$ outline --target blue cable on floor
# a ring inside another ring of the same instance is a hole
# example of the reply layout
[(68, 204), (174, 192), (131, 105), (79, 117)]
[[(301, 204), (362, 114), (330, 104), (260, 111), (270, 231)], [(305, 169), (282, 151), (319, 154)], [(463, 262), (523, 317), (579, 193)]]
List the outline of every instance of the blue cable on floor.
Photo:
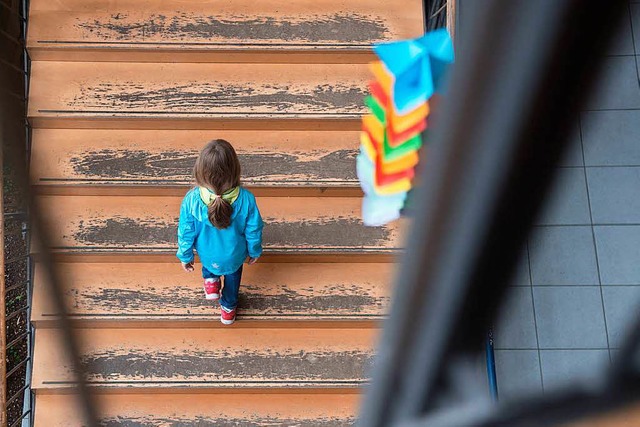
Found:
[(494, 347), (493, 338), (493, 333), (492, 328), (488, 330), (485, 348), (486, 356), (487, 368), (487, 372), (490, 391), (492, 397), (494, 401), (498, 401), (498, 392), (497, 379), (495, 365)]

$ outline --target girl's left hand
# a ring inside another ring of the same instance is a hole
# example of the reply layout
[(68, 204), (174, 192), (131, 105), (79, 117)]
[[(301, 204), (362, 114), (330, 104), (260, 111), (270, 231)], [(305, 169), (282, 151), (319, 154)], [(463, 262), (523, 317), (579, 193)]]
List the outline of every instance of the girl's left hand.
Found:
[(259, 258), (249, 258), (248, 265), (251, 265), (256, 263)]

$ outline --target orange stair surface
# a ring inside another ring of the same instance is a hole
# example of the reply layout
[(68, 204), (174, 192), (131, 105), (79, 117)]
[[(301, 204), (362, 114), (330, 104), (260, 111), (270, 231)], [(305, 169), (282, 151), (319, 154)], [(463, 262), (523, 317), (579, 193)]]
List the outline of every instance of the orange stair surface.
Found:
[[(31, 0), (27, 47), (33, 60), (28, 114), (32, 130), (31, 176), (37, 200), (54, 238), (52, 248), (89, 384), (96, 394), (101, 424), (111, 427), (152, 426), (243, 426), (334, 427), (354, 425), (362, 386), (367, 383), (380, 324), (388, 307), (397, 255), (401, 253), (405, 223), (395, 223), (382, 227), (365, 227), (361, 221), (362, 194), (357, 181), (355, 166), (373, 43), (418, 36), (423, 32), (422, 1), (411, 0), (400, 6), (381, 0), (332, 0), (203, 2), (194, 0)], [(229, 327), (220, 324), (218, 307), (204, 299), (199, 272), (184, 274), (175, 256), (178, 212), (183, 195), (194, 185), (191, 170), (199, 149), (216, 137), (230, 140), (240, 156), (243, 185), (255, 193), (264, 221), (264, 255), (255, 266), (245, 266), (237, 322)], [(32, 320), (35, 327), (33, 382), (36, 427), (84, 426), (73, 391), (75, 380), (60, 338), (59, 321), (36, 247)]]
[[(251, 426), (339, 427), (354, 424), (359, 397), (354, 394), (294, 394), (282, 395), (271, 393), (267, 394), (243, 393), (240, 400), (237, 394), (162, 394), (156, 393), (152, 395), (132, 394), (99, 394), (100, 415), (107, 426), (189, 426), (210, 427), (217, 426)], [(77, 411), (70, 411), (77, 403), (75, 396), (68, 394), (45, 394), (38, 397), (38, 402), (36, 406), (35, 427), (81, 427), (85, 426)]]
[[(127, 253), (131, 252), (162, 253), (174, 253), (177, 247), (177, 224), (182, 197), (140, 196), (39, 196), (39, 209), (48, 213), (46, 218), (54, 236), (53, 249), (58, 253)], [(282, 254), (293, 253), (316, 255), (343, 253), (348, 254), (393, 254), (399, 250), (400, 228), (397, 223), (381, 227), (364, 227), (359, 218), (360, 200), (350, 197), (265, 197), (256, 199), (265, 224), (263, 232), (263, 246), (266, 252)]]
[(53, 2), (45, 0), (32, 0), (30, 20), (32, 27), (28, 36), (28, 44), (33, 60), (82, 61), (209, 62), (347, 62), (367, 62), (373, 58), (370, 52), (371, 43), (419, 36), (423, 30), (423, 24), (416, 12), (421, 13), (421, 0), (409, 0), (404, 2), (405, 7), (392, 7), (384, 0), (300, 0), (289, 2), (277, 0), (217, 2), (213, 3), (194, 0), (167, 1), (147, 0), (61, 0)]
[(63, 62), (39, 61), (32, 63), (29, 115), (34, 127), (71, 128), (97, 128), (228, 129), (251, 129), (268, 127), (272, 129), (327, 130), (359, 130), (360, 116), (366, 110), (362, 103), (369, 74), (366, 64), (288, 64), (136, 63)]
[[(243, 278), (239, 327), (263, 325), (270, 321), (275, 325), (301, 326), (312, 323), (316, 327), (335, 322), (358, 322), (358, 326), (382, 319), (389, 300), (392, 263), (259, 263), (251, 268), (247, 268)], [(185, 274), (177, 263), (62, 263), (59, 266), (60, 275), (64, 278), (65, 294), (72, 318), (82, 325), (106, 325), (116, 327), (125, 321), (151, 327), (162, 321), (163, 326), (168, 324), (213, 327), (222, 326), (212, 315), (211, 304), (203, 298), (202, 286), (193, 276)], [(57, 313), (47, 293), (47, 284), (43, 280), (41, 266), (37, 265), (32, 319), (37, 327), (54, 327)]]
[[(159, 389), (163, 391), (168, 387), (183, 390), (249, 389), (253, 391), (276, 388), (283, 392), (293, 392), (300, 389), (343, 393), (365, 383), (365, 374), (372, 362), (374, 329), (254, 328), (205, 328), (179, 329), (94, 328), (76, 330), (82, 341), (82, 358), (87, 370), (89, 384), (97, 388), (113, 389), (117, 392), (130, 387), (149, 392)], [(61, 339), (56, 329), (37, 329), (34, 356), (39, 361), (34, 366), (32, 382), (34, 388), (44, 391), (63, 391), (73, 385), (73, 375), (65, 354), (60, 345)]]
[(192, 183), (192, 168), (199, 149), (199, 142), (219, 138), (232, 141), (241, 161), (243, 182), (258, 195), (277, 194), (278, 189), (286, 189), (286, 195), (340, 195), (357, 196), (361, 194), (354, 165), (357, 148), (354, 144), (359, 138), (359, 131), (270, 131), (238, 130), (234, 131), (168, 130), (36, 129), (33, 133), (31, 160), (34, 184), (40, 193), (71, 194), (142, 194), (183, 195)]

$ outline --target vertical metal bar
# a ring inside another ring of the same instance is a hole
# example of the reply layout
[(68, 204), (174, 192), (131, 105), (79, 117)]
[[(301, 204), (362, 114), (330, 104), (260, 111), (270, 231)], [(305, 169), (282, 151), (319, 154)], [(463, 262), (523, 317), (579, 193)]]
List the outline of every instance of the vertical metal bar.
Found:
[(492, 329), (488, 330), (485, 346), (485, 350), (487, 370), (488, 382), (491, 395), (494, 401), (498, 401), (498, 392), (497, 377), (495, 363), (494, 342)]
[[(27, 339), (27, 352), (29, 356), (25, 374), (28, 382), (30, 381), (32, 373), (34, 328), (31, 323), (31, 318), (33, 290), (33, 270), (32, 257), (28, 256), (26, 270), (27, 282), (27, 296), (29, 307), (27, 314), (27, 327), (30, 333)], [(24, 46), (23, 53), (23, 68), (25, 73), (24, 86), (25, 109), (28, 109), (30, 80), (30, 58), (26, 46), (28, 28), (29, 10), (29, 0), (21, 0), (22, 16), (22, 30)], [(24, 393), (23, 408), (23, 414), (29, 414), (23, 417), (22, 423), (22, 427), (29, 427), (33, 425), (34, 421), (34, 401), (33, 394), (30, 382), (29, 387)], [(31, 136), (31, 128), (25, 116), (25, 133), (27, 176), (30, 172)], [(31, 233), (29, 230), (26, 237), (27, 247), (27, 253), (31, 253), (30, 243), (31, 241)]]
[[(32, 196), (29, 186), (28, 164), (30, 147), (30, 132), (25, 117), (23, 122), (27, 139), (25, 146), (12, 145), (9, 150), (10, 158), (8, 158), (15, 170), (16, 184), (20, 193), (26, 200), (27, 210), (31, 224), (31, 229), (36, 231), (29, 236), (34, 238), (36, 246), (41, 250), (41, 263), (43, 267), (44, 279), (50, 286), (50, 296), (54, 304), (56, 311), (60, 313), (59, 322), (63, 343), (69, 357), (72, 370), (76, 375), (76, 386), (86, 424), (90, 427), (98, 426), (96, 407), (93, 403), (93, 394), (87, 386), (85, 376), (85, 370), (80, 358), (78, 341), (68, 316), (60, 280), (51, 254), (49, 250), (51, 239), (47, 225), (39, 213), (37, 203)], [(28, 73), (30, 64), (28, 54), (25, 50), (23, 57), (23, 65)], [(25, 78), (24, 87), (25, 97), (29, 90), (29, 81)], [(23, 1), (22, 6), (28, 14), (28, 2)], [(24, 388), (25, 393), (29, 393), (29, 383)], [(0, 104), (0, 108), (8, 107), (6, 102)], [(5, 146), (11, 142), (3, 139)], [(26, 25), (24, 29), (25, 37), (27, 30)], [(4, 115), (0, 114), (1, 121)], [(34, 349), (31, 345), (30, 352)]]
[(447, 0), (446, 26), (450, 34), (451, 38), (455, 41), (456, 25), (457, 10), (456, 6), (457, 4), (457, 0)]
[[(587, 96), (601, 67), (599, 58), (627, 1), (529, 0), (494, 0), (482, 4), (483, 19), (456, 41), (465, 49), (458, 57), (450, 83), (448, 96), (437, 113), (438, 126), (433, 129), (429, 160), (419, 179), (422, 185), (415, 194), (415, 214), (402, 263), (389, 317), (380, 341), (371, 384), (361, 411), (360, 426), (379, 427), (399, 424), (434, 412), (447, 404), (452, 405), (452, 396), (460, 396), (469, 379), (459, 377), (482, 352), (486, 331), (494, 319), (518, 260), (518, 254), (551, 183), (571, 130), (572, 120)], [(466, 400), (481, 400), (483, 396), (466, 394)]]
[[(6, 371), (7, 367), (6, 324), (6, 294), (5, 271), (4, 231), (5, 227), (4, 208), (4, 144), (6, 136), (0, 127), (0, 138), (2, 138), (2, 144), (0, 144), (0, 167), (2, 167), (0, 174), (0, 354), (2, 358), (0, 362), (0, 375), (2, 379), (0, 386), (0, 402), (1, 406), (0, 421), (0, 425), (4, 427), (7, 423), (7, 382)], [(0, 126), (4, 125), (4, 119), (0, 117)], [(0, 116), (3, 112), (2, 106), (0, 106)]]
[(68, 314), (62, 283), (50, 250), (52, 241), (48, 225), (39, 213), (43, 211), (39, 207), (30, 190), (25, 157), (21, 155), (20, 150), (11, 150), (14, 156), (11, 160), (15, 166), (17, 182), (22, 194), (26, 196), (30, 217), (32, 233), (36, 246), (40, 249), (39, 260), (44, 276), (43, 280), (49, 284), (49, 296), (54, 304), (55, 309), (59, 314), (59, 326), (62, 333), (62, 343), (67, 352), (72, 370), (76, 376), (76, 383), (78, 395), (85, 420), (89, 427), (95, 427), (99, 426), (94, 399), (94, 395), (87, 385), (85, 368), (81, 360), (78, 339)]

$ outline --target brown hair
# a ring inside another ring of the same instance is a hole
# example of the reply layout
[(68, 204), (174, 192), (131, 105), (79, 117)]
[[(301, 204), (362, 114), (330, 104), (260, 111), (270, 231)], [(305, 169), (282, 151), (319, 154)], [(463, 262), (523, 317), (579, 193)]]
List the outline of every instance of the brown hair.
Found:
[[(216, 194), (220, 195), (233, 188), (240, 185), (240, 181), (241, 169), (238, 157), (232, 145), (224, 139), (217, 139), (208, 143), (201, 151), (194, 165), (194, 175), (197, 185), (203, 187), (207, 188)], [(216, 197), (212, 203), (208, 206), (208, 215), (209, 219), (214, 226), (219, 229), (227, 228), (231, 222), (231, 217), (233, 210), (231, 204), (220, 197)]]

